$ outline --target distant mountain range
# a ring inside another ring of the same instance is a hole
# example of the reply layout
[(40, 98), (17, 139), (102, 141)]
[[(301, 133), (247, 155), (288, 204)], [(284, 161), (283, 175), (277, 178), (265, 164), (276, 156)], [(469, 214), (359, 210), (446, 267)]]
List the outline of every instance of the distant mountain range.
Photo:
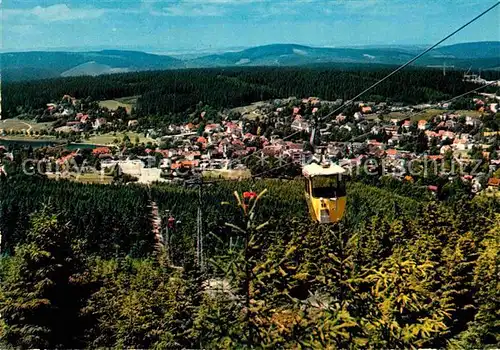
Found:
[(167, 56), (149, 54), (135, 51), (105, 50), (97, 52), (53, 52), (45, 51), (23, 52), (5, 53), (1, 54), (2, 80), (24, 80), (85, 75), (95, 75), (148, 70), (156, 70), (178, 68), (184, 67), (183, 61)]
[[(275, 66), (296, 66), (345, 63), (354, 64), (373, 64), (400, 65), (413, 57), (423, 49), (402, 46), (345, 48), (320, 48), (291, 44), (276, 44), (255, 47), (236, 52), (231, 52), (184, 59), (135, 51), (108, 50), (89, 52), (60, 52), (44, 51), (4, 53), (0, 55), (2, 67), (2, 81), (25, 80), (86, 75), (94, 75), (151, 70), (216, 67)], [(420, 66), (441, 65), (453, 66), (463, 69), (500, 69), (500, 42), (473, 42), (444, 46), (434, 50), (415, 63)]]

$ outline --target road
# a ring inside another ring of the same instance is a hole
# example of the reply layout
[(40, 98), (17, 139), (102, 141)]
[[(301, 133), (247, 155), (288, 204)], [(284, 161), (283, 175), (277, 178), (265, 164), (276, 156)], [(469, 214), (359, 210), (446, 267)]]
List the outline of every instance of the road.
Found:
[(21, 123), (28, 126), (28, 128), (27, 132), (31, 132), (31, 131), (33, 128), (31, 125), (23, 121), (20, 121)]
[(156, 243), (161, 246), (163, 246), (164, 245), (163, 238), (161, 234), (161, 219), (159, 215), (159, 211), (156, 202), (151, 202), (152, 223), (153, 229), (153, 233), (155, 237)]
[[(31, 132), (32, 128), (33, 129), (32, 125), (29, 124), (25, 122), (20, 120), (16, 120), (16, 122), (18, 122), (27, 126), (28, 127), (27, 132)], [(11, 119), (4, 119), (6, 120), (2, 120), (2, 123), (5, 124)]]

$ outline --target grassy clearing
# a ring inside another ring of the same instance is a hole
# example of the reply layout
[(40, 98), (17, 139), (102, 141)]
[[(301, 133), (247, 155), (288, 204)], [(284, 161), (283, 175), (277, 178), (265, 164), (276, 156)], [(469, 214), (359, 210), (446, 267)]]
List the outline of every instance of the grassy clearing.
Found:
[(410, 117), (410, 115), (409, 113), (399, 112), (390, 112), (390, 113), (382, 115), (380, 118), (385, 121), (389, 121), (392, 119), (403, 120), (409, 117)]
[(39, 131), (43, 129), (49, 129), (52, 123), (37, 123), (33, 121), (28, 120), (10, 119), (6, 119), (4, 120), (0, 120), (0, 129), (6, 130), (10, 130), (20, 132), (28, 132), (28, 131), (32, 132)]
[(100, 101), (99, 104), (100, 107), (107, 108), (110, 110), (115, 110), (119, 108), (120, 107), (124, 107), (129, 115), (131, 113), (132, 105), (130, 104), (123, 103), (116, 100), (106, 100), (104, 101)]
[(137, 102), (137, 96), (130, 96), (132, 97), (117, 98), (119, 99), (112, 100), (108, 100), (100, 101), (99, 104), (102, 107), (108, 108), (110, 110), (115, 110), (119, 107), (124, 107), (126, 110), (128, 114), (130, 114), (133, 107)]
[(113, 176), (102, 175), (98, 173), (87, 173), (74, 177), (74, 181), (87, 184), (111, 184), (113, 180)]
[(231, 112), (238, 113), (239, 113), (244, 117), (250, 120), (254, 120), (258, 117), (261, 118), (265, 116), (265, 113), (262, 113), (261, 110), (262, 107), (268, 105), (264, 102), (258, 102), (251, 104), (251, 105), (238, 107), (231, 109)]
[(141, 134), (133, 132), (128, 132), (124, 133), (109, 133), (98, 135), (91, 136), (89, 139), (85, 140), (85, 143), (89, 143), (93, 144), (104, 145), (114, 144), (115, 138), (121, 143), (126, 134), (132, 142), (136, 142), (135, 141), (138, 136), (140, 143), (146, 143), (150, 142), (154, 143), (155, 141), (154, 139), (148, 138)]
[(251, 173), (249, 169), (243, 170), (224, 170), (220, 169), (222, 170), (216, 170), (204, 171), (203, 173), (203, 177), (207, 179), (223, 179), (228, 180), (247, 179), (251, 177)]
[(87, 173), (79, 175), (77, 174), (71, 173), (66, 175), (58, 174), (47, 174), (48, 179), (56, 179), (54, 180), (64, 179), (85, 184), (111, 184), (113, 180), (113, 177), (106, 175), (102, 175), (99, 173)]
[(117, 98), (116, 101), (118, 101), (122, 103), (135, 105), (136, 104), (138, 99), (141, 96), (131, 96), (127, 97)]
[(414, 115), (411, 117), (411, 121), (428, 120), (430, 120), (436, 116), (444, 113), (444, 111), (439, 109), (428, 109)]
[(454, 113), (457, 114), (465, 116), (469, 116), (478, 118), (481, 117), (482, 113), (478, 111), (472, 110), (458, 110)]

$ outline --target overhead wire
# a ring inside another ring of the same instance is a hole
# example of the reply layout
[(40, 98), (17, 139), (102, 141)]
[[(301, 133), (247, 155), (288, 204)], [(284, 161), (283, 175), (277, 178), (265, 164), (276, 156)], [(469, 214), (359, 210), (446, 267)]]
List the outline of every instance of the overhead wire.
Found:
[(444, 102), (442, 103), (449, 103), (457, 99), (467, 95), (478, 91), (492, 85), (497, 84), (500, 82), (498, 81), (491, 81), (493, 82), (489, 82), (489, 83), (477, 88), (462, 94), (454, 97), (451, 99)]
[[(322, 121), (330, 117), (343, 108), (354, 102), (358, 98), (362, 96), (366, 93), (413, 63), (434, 49), (441, 44), (467, 27), (500, 5), (500, 1), (497, 2), (463, 25), (434, 44), (402, 65), (397, 68), (378, 81), (355, 96), (343, 103), (337, 108), (320, 119)], [(238, 159), (233, 162), (241, 162), (253, 156), (258, 156), (254, 153), (253, 153)], [(297, 131), (281, 139), (284, 141), (289, 139), (303, 131)], [(255, 153), (262, 153), (262, 149)], [(463, 96), (474, 91), (472, 91), (462, 95)], [(268, 171), (270, 171), (277, 168), (273, 168)], [(228, 163), (232, 165), (232, 161)], [(462, 97), (459, 96), (455, 98)]]
[[(442, 103), (448, 103), (471, 93), (475, 92), (492, 85), (498, 83), (497, 81), (494, 81), (489, 83), (478, 88), (472, 90), (460, 95), (456, 96), (449, 100)], [(293, 164), (298, 163), (298, 161), (293, 161), (290, 163), (288, 163), (284, 165), (270, 169), (261, 173), (251, 176), (250, 178), (260, 177), (261, 176), (271, 172), (282, 168), (287, 167)], [(348, 141), (338, 142), (335, 143), (339, 144), (343, 144), (352, 142), (356, 140), (369, 134), (371, 133), (366, 133), (352, 138)]]
[(331, 116), (337, 112), (344, 107), (348, 105), (361, 96), (399, 72), (400, 71), (410, 65), (441, 44), (477, 20), (491, 11), (499, 5), (500, 5), (500, 0), (493, 5), (457, 29), (422, 52), (378, 81), (355, 96), (324, 117), (327, 118)]
[[(337, 108), (333, 111), (329, 113), (325, 116), (320, 119), (322, 120), (327, 119), (339, 111), (353, 102), (358, 98), (364, 95), (364, 94), (388, 79), (403, 69), (410, 65), (441, 44), (468, 26), (473, 23), (486, 14), (491, 11), (499, 5), (500, 5), (500, 0), (493, 5), (460, 27), (419, 54), (378, 81), (358, 94), (342, 104)], [(288, 139), (296, 135), (302, 131), (298, 131), (291, 134), (282, 139), (284, 140)]]

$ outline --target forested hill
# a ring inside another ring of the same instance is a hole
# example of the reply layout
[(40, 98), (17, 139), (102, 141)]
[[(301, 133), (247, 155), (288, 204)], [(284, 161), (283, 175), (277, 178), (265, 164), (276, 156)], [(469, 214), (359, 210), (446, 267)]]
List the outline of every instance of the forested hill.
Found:
[[(255, 47), (240, 51), (206, 56), (184, 62), (189, 67), (252, 66), (296, 66), (329, 62), (342, 63), (348, 62), (360, 65), (377, 63), (381, 64), (400, 65), (406, 62), (421, 52), (422, 48), (400, 47), (370, 47), (328, 48), (314, 47), (292, 44), (275, 44)], [(423, 56), (416, 64), (420, 66), (449, 64), (458, 68), (487, 69), (500, 67), (500, 42), (475, 42), (473, 43), (464, 43), (440, 47)]]
[(0, 54), (2, 71), (2, 81), (13, 81), (28, 80), (44, 78), (53, 78), (63, 76), (96, 75), (136, 71), (180, 68), (184, 67), (183, 61), (167, 56), (150, 54), (142, 52), (117, 50), (102, 50), (104, 51), (86, 52), (47, 52), (43, 51), (21, 52), (4, 53)]
[[(260, 66), (300, 66), (325, 63), (338, 66), (344, 63), (351, 63), (360, 66), (368, 64), (402, 65), (422, 51), (420, 47), (403, 46), (359, 47), (339, 48), (315, 47), (293, 44), (272, 44), (270, 45), (258, 46), (235, 52), (224, 52), (195, 58), (185, 59), (134, 51), (112, 50), (89, 52), (13, 52), (0, 54), (2, 65), (2, 80), (7, 81), (15, 81), (66, 76), (96, 75), (159, 69), (229, 67)], [(446, 64), (461, 69), (500, 69), (500, 41), (493, 42), (471, 42), (439, 47), (422, 57), (414, 64), (421, 66)]]
[[(349, 99), (390, 72), (390, 68), (382, 68), (378, 66), (366, 66), (362, 69), (346, 64), (342, 69), (321, 66), (306, 68), (254, 68), (196, 69), (119, 74), (94, 77), (76, 77), (24, 82), (4, 83), (2, 87), (3, 118), (13, 117), (23, 113), (33, 113), (44, 108), (48, 102), (59, 100), (66, 93), (78, 98), (90, 97), (95, 100), (103, 100), (129, 96), (140, 96), (135, 111), (138, 116), (149, 115), (157, 115), (161, 116), (174, 112), (185, 112), (194, 108), (200, 101), (215, 108), (229, 108), (248, 104), (257, 101), (294, 96), (301, 97), (316, 96), (326, 100)], [(362, 97), (366, 100), (416, 103), (443, 100), (471, 90), (477, 86), (462, 81), (462, 72), (449, 72), (445, 77), (434, 70), (419, 68), (411, 68), (401, 72), (371, 91), (369, 95)], [(500, 72), (484, 72), (483, 77), (487, 79), (498, 79)]]

